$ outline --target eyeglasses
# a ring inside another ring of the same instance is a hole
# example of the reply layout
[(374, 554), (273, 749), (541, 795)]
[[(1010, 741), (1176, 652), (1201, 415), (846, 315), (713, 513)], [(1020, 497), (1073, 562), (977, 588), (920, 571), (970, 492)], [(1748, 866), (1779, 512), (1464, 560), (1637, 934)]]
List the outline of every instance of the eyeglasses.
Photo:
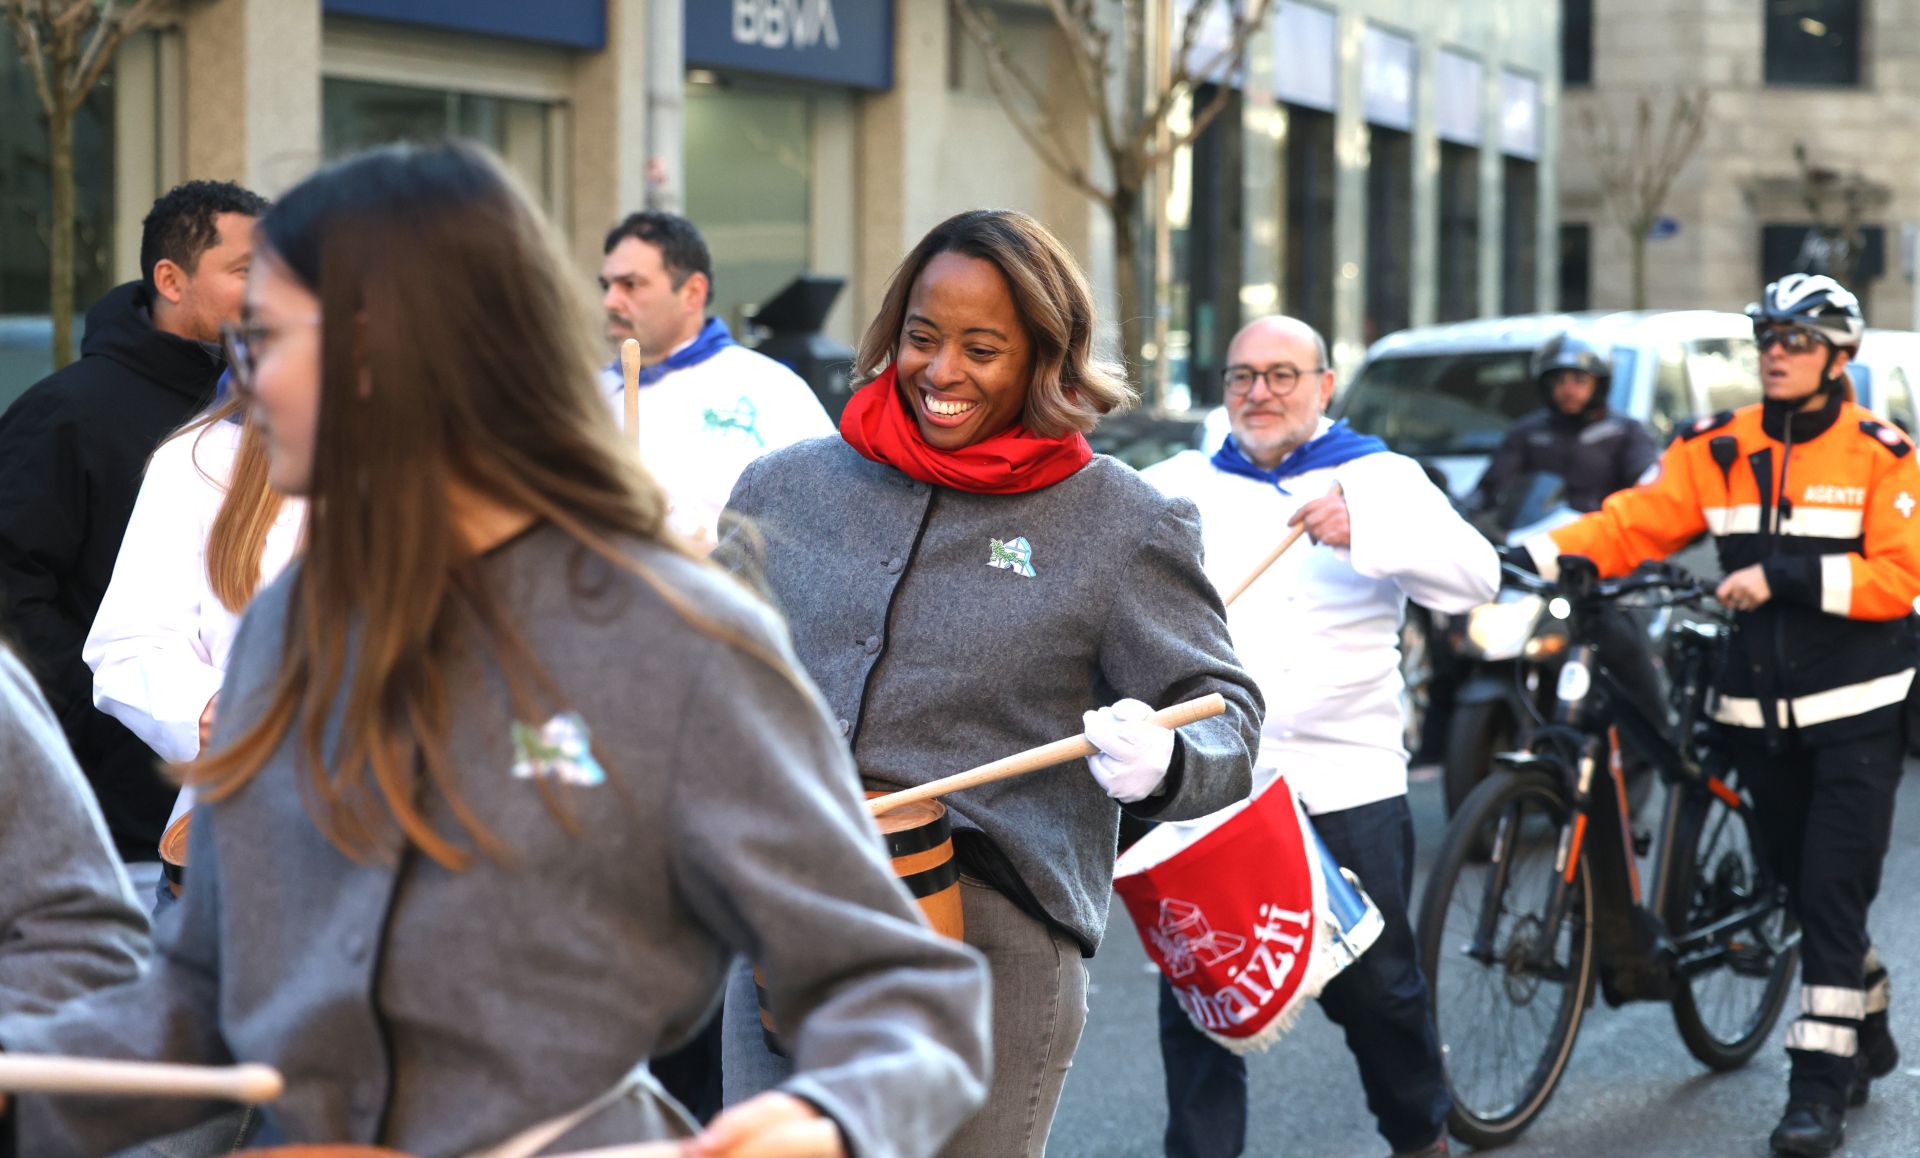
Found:
[(1769, 328), (1756, 331), (1755, 338), (1758, 349), (1762, 352), (1776, 344), (1790, 354), (1804, 354), (1815, 350), (1824, 344), (1824, 339), (1809, 329), (1795, 326)]
[(1326, 372), (1325, 366), (1304, 370), (1285, 364), (1259, 369), (1246, 366), (1231, 366), (1224, 371), (1222, 379), (1226, 395), (1236, 399), (1249, 395), (1256, 381), (1264, 381), (1270, 394), (1276, 398), (1286, 397), (1296, 389), (1304, 375)]
[(260, 355), (283, 330), (300, 325), (319, 325), (323, 319), (318, 315), (308, 318), (294, 320), (271, 327), (253, 319), (237, 324), (229, 322), (222, 324), (220, 330), (221, 344), (237, 387), (247, 389), (252, 387)]

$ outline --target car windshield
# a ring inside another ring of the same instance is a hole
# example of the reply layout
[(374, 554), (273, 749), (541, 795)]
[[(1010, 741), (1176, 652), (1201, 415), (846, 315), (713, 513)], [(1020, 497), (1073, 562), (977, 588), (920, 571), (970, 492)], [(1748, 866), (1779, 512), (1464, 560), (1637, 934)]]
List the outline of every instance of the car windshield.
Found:
[(1543, 404), (1529, 376), (1530, 350), (1507, 350), (1378, 358), (1366, 365), (1346, 393), (1339, 413), (1355, 430), (1382, 438), (1394, 451), (1409, 455), (1487, 454), (1497, 449), (1512, 422)]

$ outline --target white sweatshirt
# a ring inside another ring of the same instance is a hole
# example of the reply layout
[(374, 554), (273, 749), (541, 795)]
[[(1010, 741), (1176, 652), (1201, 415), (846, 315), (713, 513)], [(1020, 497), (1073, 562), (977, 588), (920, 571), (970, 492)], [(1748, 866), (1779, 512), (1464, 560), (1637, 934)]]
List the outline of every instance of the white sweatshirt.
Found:
[(1408, 598), (1438, 611), (1461, 612), (1494, 598), (1500, 576), (1494, 547), (1462, 520), (1416, 462), (1394, 453), (1378, 453), (1284, 479), (1285, 494), (1268, 482), (1222, 472), (1200, 451), (1187, 451), (1142, 473), (1165, 492), (1193, 499), (1201, 513), (1206, 572), (1225, 597), (1287, 535), (1287, 519), (1339, 482), (1349, 507), (1352, 549), (1320, 547), (1303, 537), (1229, 608), (1228, 620), (1238, 658), (1261, 687), (1267, 706), (1255, 772), (1255, 792), (1283, 771), (1311, 814), (1334, 812), (1405, 794), (1407, 785), (1401, 697), (1399, 634)]
[[(668, 521), (673, 531), (708, 546), (717, 542), (718, 519), (742, 472), (758, 456), (802, 440), (834, 434), (834, 426), (811, 389), (787, 366), (740, 345), (729, 345), (696, 365), (668, 373), (657, 382), (640, 386), (638, 448), (643, 463), (666, 490), (671, 504)], [(605, 376), (617, 422), (624, 422), (624, 387), (616, 364)]]
[[(224, 421), (171, 438), (155, 452), (143, 482), (117, 557), (113, 575), (83, 648), (83, 658), (93, 670), (95, 706), (119, 720), (164, 759), (177, 762), (192, 759), (199, 752), (198, 721), (207, 704), (220, 687), (238, 617), (213, 594), (206, 574), (205, 549), (240, 444), (241, 425)], [(304, 501), (287, 498), (266, 540), (261, 561), (263, 585), (278, 575), (295, 552), (304, 515)]]

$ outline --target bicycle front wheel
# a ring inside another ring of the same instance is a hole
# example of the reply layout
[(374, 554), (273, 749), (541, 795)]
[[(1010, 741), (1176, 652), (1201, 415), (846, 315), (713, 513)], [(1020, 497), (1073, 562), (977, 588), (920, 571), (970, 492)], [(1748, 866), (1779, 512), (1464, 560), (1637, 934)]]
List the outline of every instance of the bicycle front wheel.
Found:
[(1453, 1105), (1448, 1124), (1453, 1135), (1477, 1147), (1499, 1146), (1519, 1136), (1544, 1107), (1566, 1068), (1591, 988), (1594, 958), (1592, 926), (1593, 886), (1585, 850), (1575, 858), (1564, 913), (1555, 921), (1548, 912), (1557, 877), (1556, 853), (1571, 816), (1564, 795), (1546, 777), (1501, 769), (1470, 793), (1452, 820), (1421, 902), (1418, 935)]
[[(1749, 806), (1734, 807), (1717, 794), (1705, 793), (1689, 800), (1678, 844), (1680, 860), (1672, 885), (1667, 925), (1686, 948), (1679, 962), (1680, 980), (1672, 1003), (1676, 1026), (1691, 1055), (1716, 1072), (1742, 1067), (1765, 1042), (1784, 1005), (1798, 960), (1797, 929), (1784, 904), (1784, 897), (1762, 855), (1761, 837)], [(1709, 932), (1698, 944), (1688, 943), (1695, 931)]]

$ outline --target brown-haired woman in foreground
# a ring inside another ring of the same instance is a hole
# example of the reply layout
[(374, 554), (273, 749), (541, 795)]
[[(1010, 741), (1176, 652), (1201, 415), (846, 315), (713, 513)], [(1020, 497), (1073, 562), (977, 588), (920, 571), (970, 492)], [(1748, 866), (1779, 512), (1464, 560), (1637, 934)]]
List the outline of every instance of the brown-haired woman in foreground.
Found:
[[(844, 412), (841, 438), (815, 440), (772, 453), (747, 469), (730, 502), (765, 541), (764, 560), (753, 560), (749, 533), (722, 543), (722, 559), (760, 569), (793, 628), (796, 649), (851, 742), (859, 769), (872, 787), (908, 787), (1083, 730), (1102, 751), (1086, 763), (950, 795), (967, 941), (986, 954), (992, 972), (994, 1076), (988, 1103), (943, 1153), (981, 1158), (1040, 1156), (1086, 1014), (1084, 965), (1105, 932), (1120, 809), (1153, 819), (1192, 819), (1247, 796), (1261, 708), (1258, 692), (1233, 655), (1219, 598), (1201, 570), (1199, 516), (1188, 500), (1167, 498), (1121, 463), (1093, 455), (1084, 437), (1104, 413), (1133, 401), (1123, 379), (1093, 357), (1093, 298), (1071, 254), (1036, 221), (1013, 211), (969, 211), (938, 225), (900, 264), (857, 356), (861, 387)], [(725, 1068), (729, 1101), (767, 1087), (785, 1072), (760, 1035), (749, 971), (740, 970), (727, 994)], [(1215, 692), (1227, 698), (1229, 713), (1175, 733), (1142, 718), (1151, 709)], [(763, 975), (779, 984), (777, 967), (761, 960)]]
[[(791, 1082), (718, 1120), (691, 1145), (698, 1155), (928, 1155), (983, 1096), (984, 1000), (978, 959), (921, 926), (882, 857), (844, 749), (770, 612), (664, 535), (664, 497), (623, 446), (598, 392), (591, 322), (541, 221), (492, 160), (470, 147), (380, 149), (324, 170), (287, 194), (261, 221), (243, 342), (230, 340), (241, 387), (267, 440), (273, 485), (310, 500), (306, 553), (250, 607), (234, 646), (210, 750), (190, 773), (203, 798), (192, 832), (192, 885), (159, 937), (160, 962), (143, 980), (40, 1019), (0, 1021), (7, 1051), (203, 1062), (264, 1061), (285, 1073), (288, 1093), (266, 1110), (266, 1141), (374, 1143), (436, 1158), (498, 1145), (541, 1123), (559, 1123), (550, 1153), (674, 1135), (680, 1124), (638, 1064), (689, 1037), (710, 1010), (735, 952), (777, 965), (803, 1064)], [(214, 1113), (204, 1103), (24, 1098), (14, 1108), (22, 1154), (108, 1153)]]

